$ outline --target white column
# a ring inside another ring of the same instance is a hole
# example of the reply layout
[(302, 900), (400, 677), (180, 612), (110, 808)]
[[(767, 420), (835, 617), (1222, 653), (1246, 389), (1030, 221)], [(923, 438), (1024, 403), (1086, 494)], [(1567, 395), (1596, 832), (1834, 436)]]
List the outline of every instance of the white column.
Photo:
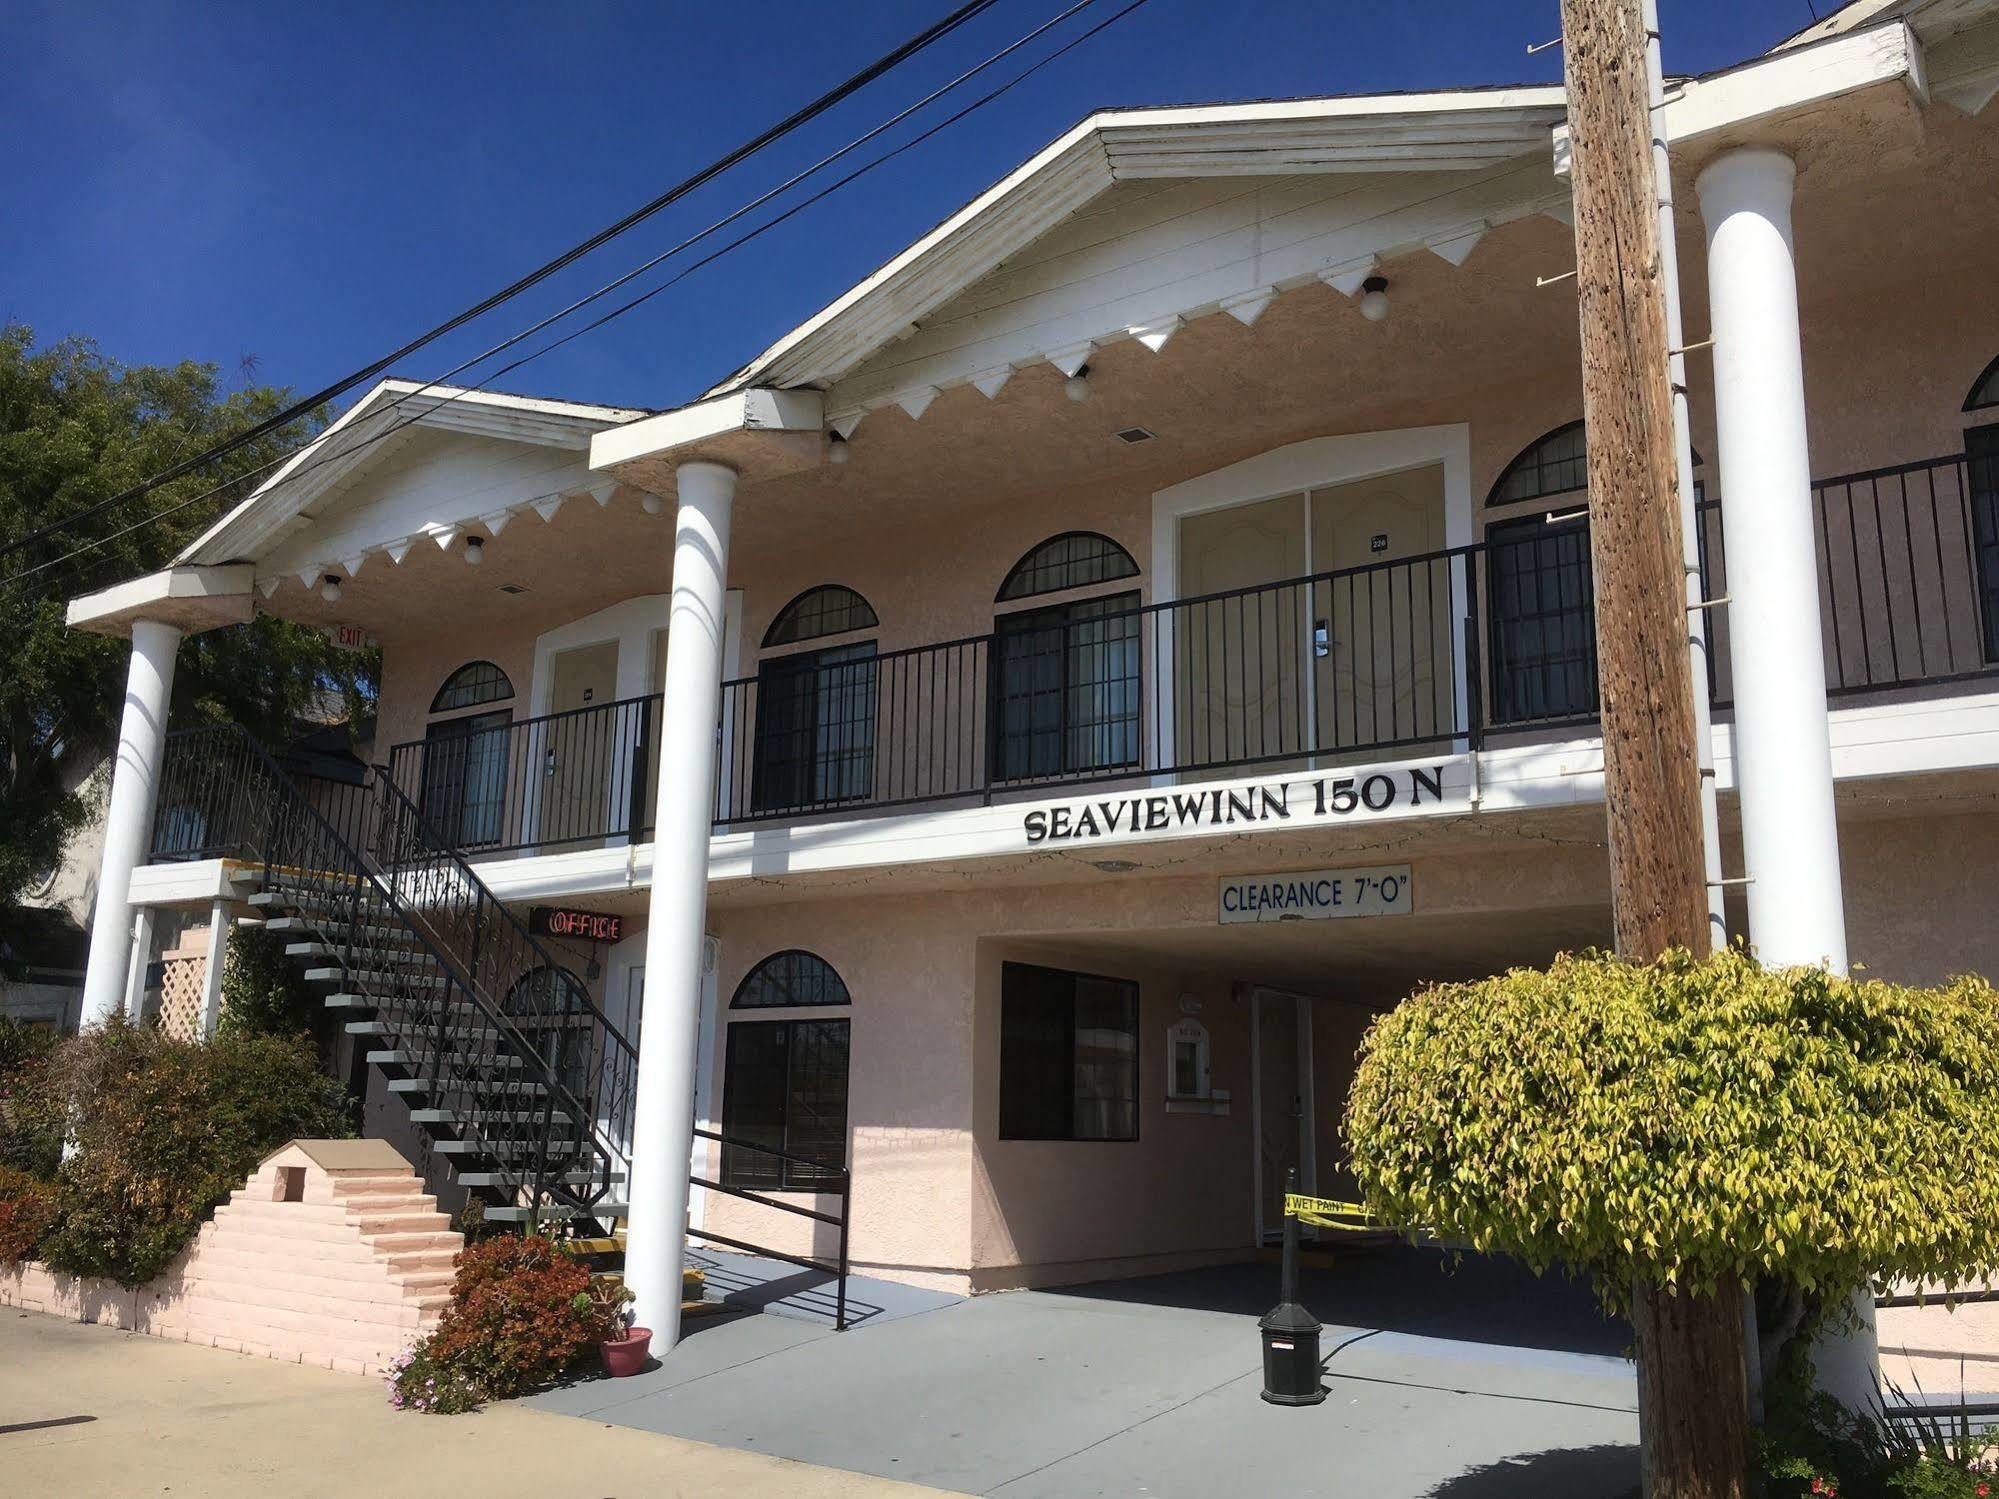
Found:
[[(1734, 150), (1708, 165), (1696, 182), (1708, 238), (1709, 293), (1735, 720), (1736, 781), (1742, 821), (1750, 942), (1765, 963), (1823, 966), (1844, 975), (1848, 962), (1832, 774), (1791, 211), (1795, 166), (1781, 151), (1753, 147)], [(1818, 1385), (1856, 1413), (1871, 1409), (1880, 1373), (1872, 1296), (1864, 1285), (1851, 1299), (1852, 1323), (1831, 1322), (1811, 1349)]]
[(222, 983), (234, 918), (228, 900), (219, 897), (212, 903), (205, 964), (203, 997), (197, 1036), (203, 1040), (211, 1039), (217, 1032), (222, 1002)]
[(641, 1028), (625, 1278), (636, 1297), (636, 1323), (652, 1328), (654, 1353), (664, 1355), (678, 1340), (681, 1279), (688, 1200), (708, 867), (724, 640), (727, 557), (736, 473), (719, 463), (695, 462), (680, 465), (658, 784), (656, 828), (645, 955), (644, 1023)]
[(120, 733), (116, 750), (81, 1012), (82, 1026), (98, 1025), (121, 1010), (133, 950), (133, 913), (129, 905), (130, 877), (145, 856), (151, 830), (180, 630), (161, 621), (137, 620), (132, 625), (132, 649)]
[(1848, 966), (1834, 801), (1797, 296), (1791, 233), (1792, 161), (1774, 149), (1742, 148), (1720, 157), (1702, 172), (1696, 183), (1708, 237), (1709, 293), (1735, 723), (1736, 781), (1741, 810), (1750, 941), (1764, 962), (1783, 965), (1822, 964), (1841, 974)]

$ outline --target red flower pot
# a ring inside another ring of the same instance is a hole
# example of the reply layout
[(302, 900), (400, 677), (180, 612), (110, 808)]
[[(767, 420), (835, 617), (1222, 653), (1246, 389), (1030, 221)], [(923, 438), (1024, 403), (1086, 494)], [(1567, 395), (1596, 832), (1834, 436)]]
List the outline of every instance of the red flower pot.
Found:
[(652, 1329), (634, 1326), (624, 1337), (599, 1341), (600, 1356), (608, 1374), (613, 1377), (629, 1377), (642, 1371), (649, 1357)]

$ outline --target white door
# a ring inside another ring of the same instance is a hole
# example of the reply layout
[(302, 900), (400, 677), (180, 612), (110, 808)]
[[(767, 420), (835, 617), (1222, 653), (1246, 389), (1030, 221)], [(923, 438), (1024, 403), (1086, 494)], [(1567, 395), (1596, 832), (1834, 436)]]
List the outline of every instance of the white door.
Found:
[(541, 841), (551, 844), (588, 839), (609, 832), (612, 767), (626, 763), (616, 742), (615, 714), (583, 711), (615, 702), (619, 646), (614, 640), (558, 652), (552, 660), (550, 712), (557, 715), (543, 724)]

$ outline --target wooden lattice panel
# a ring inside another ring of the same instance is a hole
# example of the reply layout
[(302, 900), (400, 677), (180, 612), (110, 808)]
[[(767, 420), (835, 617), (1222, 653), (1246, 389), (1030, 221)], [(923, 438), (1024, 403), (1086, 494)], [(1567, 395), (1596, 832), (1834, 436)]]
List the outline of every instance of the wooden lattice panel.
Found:
[(173, 1039), (192, 1042), (200, 1038), (207, 963), (208, 929), (204, 927), (190, 930), (183, 934), (179, 947), (163, 954), (163, 973), (157, 1017), (160, 1032)]

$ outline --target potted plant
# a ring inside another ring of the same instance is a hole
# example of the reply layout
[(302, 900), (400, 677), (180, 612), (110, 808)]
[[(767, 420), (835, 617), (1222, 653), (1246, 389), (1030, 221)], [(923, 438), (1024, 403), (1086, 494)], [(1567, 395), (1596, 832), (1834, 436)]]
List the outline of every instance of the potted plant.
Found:
[(651, 1329), (632, 1325), (634, 1295), (617, 1275), (594, 1276), (587, 1291), (577, 1292), (576, 1309), (593, 1317), (601, 1328), (598, 1347), (606, 1371), (613, 1377), (626, 1377), (640, 1373), (649, 1358)]

